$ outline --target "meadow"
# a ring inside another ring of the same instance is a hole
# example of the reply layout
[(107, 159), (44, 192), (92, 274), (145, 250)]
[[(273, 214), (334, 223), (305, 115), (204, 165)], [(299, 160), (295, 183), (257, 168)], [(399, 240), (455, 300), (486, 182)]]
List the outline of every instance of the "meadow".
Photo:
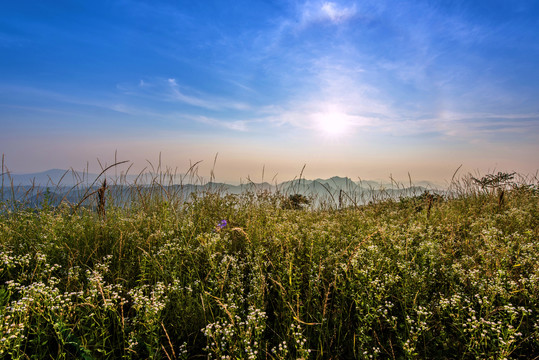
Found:
[(467, 176), (453, 181), (446, 195), (427, 193), (371, 201), (361, 205), (339, 206), (303, 197), (255, 189), (240, 195), (227, 195), (217, 191), (186, 194), (169, 192), (161, 183), (134, 188), (128, 206), (115, 203), (106, 187), (85, 194), (90, 205), (63, 203), (58, 206), (25, 207), (23, 203), (4, 200), (0, 204), (0, 355), (4, 359), (453, 359), (539, 359), (539, 182), (498, 173), (477, 179)]

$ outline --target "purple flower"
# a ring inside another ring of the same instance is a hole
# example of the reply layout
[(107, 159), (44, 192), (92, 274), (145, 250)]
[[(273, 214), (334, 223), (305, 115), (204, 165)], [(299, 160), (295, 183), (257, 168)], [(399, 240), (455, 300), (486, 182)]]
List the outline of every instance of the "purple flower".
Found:
[(217, 227), (219, 230), (225, 228), (227, 225), (228, 224), (226, 220), (221, 220), (221, 222), (219, 223)]

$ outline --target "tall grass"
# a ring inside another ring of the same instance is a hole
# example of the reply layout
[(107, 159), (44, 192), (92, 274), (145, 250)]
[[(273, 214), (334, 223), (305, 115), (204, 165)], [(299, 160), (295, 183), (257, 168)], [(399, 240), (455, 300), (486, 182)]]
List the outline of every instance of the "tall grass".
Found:
[(18, 359), (36, 358), (217, 359), (332, 359), (535, 358), (539, 357), (539, 193), (537, 179), (521, 179), (499, 190), (483, 188), (469, 176), (453, 182), (451, 196), (422, 195), (396, 199), (388, 198), (365, 205), (341, 206), (305, 206), (295, 209), (285, 206), (286, 195), (255, 190), (236, 196), (214, 192), (184, 194), (181, 187), (166, 186), (167, 173), (150, 181), (148, 185), (132, 184), (125, 203), (121, 204), (113, 186), (106, 186), (99, 210), (97, 186), (80, 192), (87, 202), (28, 208), (3, 201), (0, 216), (0, 312), (4, 320), (0, 326), (0, 357)]

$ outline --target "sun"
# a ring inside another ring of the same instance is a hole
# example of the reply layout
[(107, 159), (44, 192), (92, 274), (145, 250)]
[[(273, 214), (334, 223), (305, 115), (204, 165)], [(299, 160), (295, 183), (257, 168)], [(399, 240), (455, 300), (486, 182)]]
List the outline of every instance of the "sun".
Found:
[(319, 113), (314, 116), (314, 127), (324, 135), (334, 138), (335, 137), (340, 137), (346, 135), (351, 129), (351, 125), (350, 117), (346, 114), (338, 112), (328, 112), (324, 113)]

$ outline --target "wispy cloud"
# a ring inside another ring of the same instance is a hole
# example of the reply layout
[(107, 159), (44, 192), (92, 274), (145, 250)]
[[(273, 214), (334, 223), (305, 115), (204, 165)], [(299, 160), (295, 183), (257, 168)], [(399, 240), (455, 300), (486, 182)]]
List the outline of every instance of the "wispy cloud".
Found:
[(181, 104), (184, 104), (199, 108), (217, 111), (222, 110), (232, 110), (245, 111), (253, 108), (248, 103), (240, 102), (235, 99), (211, 95), (205, 93), (179, 84), (175, 78), (161, 79), (163, 78), (155, 78), (151, 79), (145, 79), (139, 80), (138, 85), (126, 84), (118, 84), (116, 88), (126, 95), (148, 98), (155, 101), (164, 101)]
[(444, 111), (440, 113), (406, 114), (395, 117), (381, 119), (376, 125), (374, 132), (380, 134), (389, 134), (394, 137), (399, 137), (403, 138), (410, 137), (449, 142), (470, 143), (482, 143), (496, 145), (503, 143), (533, 143), (536, 135), (539, 131), (539, 113), (521, 114), (466, 113), (460, 113)]
[(228, 121), (216, 118), (213, 118), (205, 116), (198, 116), (184, 115), (181, 117), (188, 119), (196, 121), (210, 126), (213, 128), (224, 128), (230, 130), (244, 132), (248, 132), (248, 121), (238, 120)]
[(456, 137), (481, 139), (485, 141), (491, 141), (499, 135), (507, 135), (507, 138), (515, 139), (514, 135), (519, 134), (521, 140), (535, 135), (539, 129), (539, 113), (515, 114), (474, 113), (446, 113), (437, 118), (437, 125), (446, 135)]
[(194, 122), (201, 124), (209, 125), (208, 133), (218, 132), (221, 129), (225, 129), (242, 132), (246, 132), (250, 131), (249, 124), (254, 121), (240, 120), (229, 120), (221, 118), (201, 115), (191, 114), (185, 112), (150, 109), (148, 109), (138, 106), (120, 103), (113, 106), (113, 109), (118, 112), (141, 118), (151, 119), (163, 123), (166, 128), (166, 126), (178, 128), (184, 128), (187, 130), (193, 129), (190, 123)]
[(184, 94), (181, 90), (175, 79), (167, 79), (170, 91), (169, 98), (170, 99), (191, 105), (204, 108), (213, 109), (217, 109), (218, 107), (216, 103), (211, 101), (206, 100), (200, 97), (192, 96)]
[[(494, 30), (461, 17), (458, 12), (447, 14), (439, 11), (435, 5), (387, 3), (380, 5), (375, 1), (356, 2), (350, 1), (305, 1), (285, 16), (275, 19), (273, 28), (265, 28), (246, 37), (252, 40), (251, 47), (243, 59), (251, 68), (263, 73), (281, 87), (280, 97), (268, 97), (268, 101), (255, 104), (222, 95), (215, 95), (184, 85), (179, 77), (144, 79), (132, 91), (137, 95), (211, 111), (211, 116), (206, 112), (188, 112), (182, 117), (217, 128), (246, 132), (263, 127), (315, 131), (321, 117), (336, 116), (349, 127), (351, 136), (359, 130), (395, 136), (422, 136), (473, 139), (481, 136), (492, 140), (497, 131), (524, 132), (534, 125), (523, 118), (521, 122), (508, 118), (489, 128), (481, 124), (496, 117), (504, 117), (496, 112), (476, 114), (469, 112), (477, 104), (477, 96), (467, 96), (470, 100), (462, 101), (454, 90), (462, 87), (462, 78), (468, 78), (470, 70), (462, 58), (452, 61), (446, 60), (465, 51), (467, 47), (484, 42)], [(325, 23), (335, 29), (344, 24), (346, 30), (331, 38), (331, 44), (322, 39), (309, 37), (309, 28)], [(466, 90), (471, 94), (485, 94), (484, 87), (490, 88), (488, 98), (496, 96), (489, 78), (468, 85)], [(265, 89), (252, 82), (248, 86), (228, 78), (223, 80), (262, 98)], [(371, 44), (362, 34), (376, 32), (382, 44)], [(230, 120), (229, 110), (239, 111), (241, 120)], [(367, 23), (379, 24), (373, 30)], [(523, 113), (514, 116), (525, 116), (528, 109), (523, 109)], [(244, 79), (255, 74), (244, 74)], [(386, 48), (392, 51), (378, 52)]]
[(3, 91), (7, 96), (17, 96), (21, 103), (24, 103), (36, 101), (40, 103), (50, 104), (50, 108), (42, 105), (43, 106), (33, 107), (42, 111), (58, 111), (58, 104), (81, 106), (85, 106), (116, 111), (114, 108), (114, 103), (109, 100), (104, 100), (104, 98), (110, 98), (112, 93), (101, 94), (101, 96), (91, 96), (87, 94), (75, 94), (71, 93), (67, 94), (59, 91), (46, 89), (46, 88), (12, 85), (6, 84), (8, 85), (0, 85), (0, 95)]
[(334, 2), (328, 1), (314, 1), (316, 2), (307, 1), (301, 6), (299, 14), (299, 23), (302, 28), (312, 23), (323, 22), (330, 22), (336, 24), (342, 23), (352, 18), (357, 12), (355, 4), (348, 6), (343, 6)]

